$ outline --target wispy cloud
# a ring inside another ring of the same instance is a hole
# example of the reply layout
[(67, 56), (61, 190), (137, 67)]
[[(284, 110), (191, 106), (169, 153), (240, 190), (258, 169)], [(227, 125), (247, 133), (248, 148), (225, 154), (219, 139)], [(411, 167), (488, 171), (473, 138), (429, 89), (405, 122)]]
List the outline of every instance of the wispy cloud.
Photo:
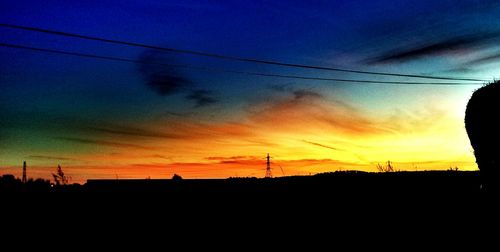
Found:
[(441, 75), (443, 73), (457, 73), (464, 74), (473, 73), (477, 73), (479, 70), (470, 66), (471, 67), (463, 66), (458, 66), (460, 67), (455, 67), (444, 71), (440, 71)]
[(294, 99), (299, 100), (297, 99), (310, 98), (320, 98), (324, 97), (319, 93), (311, 90), (302, 89), (297, 90), (293, 91)]
[(313, 145), (329, 149), (339, 151), (343, 151), (343, 149), (341, 149), (337, 148), (322, 144), (318, 143), (305, 140), (302, 140), (303, 142)]
[(276, 92), (288, 92), (292, 90), (292, 89), (291, 85), (287, 84), (272, 84), (274, 85), (269, 85), (268, 88), (269, 89)]
[(167, 116), (182, 117), (182, 118), (192, 116), (196, 115), (195, 114), (194, 112), (178, 112), (170, 111), (166, 111), (165, 114)]
[(429, 38), (426, 44), (422, 44), (415, 46), (397, 50), (386, 52), (378, 56), (367, 59), (365, 63), (371, 64), (390, 63), (404, 62), (430, 56), (440, 55), (450, 53), (457, 52), (455, 51), (477, 48), (497, 41), (500, 36), (500, 32), (484, 32), (482, 33), (477, 33), (442, 39), (437, 39)]
[(162, 155), (158, 154), (152, 154), (154, 155), (150, 155), (146, 157), (156, 158), (170, 160), (172, 161), (172, 157)]
[(153, 163), (151, 164), (132, 164), (130, 165), (134, 167), (149, 168), (165, 168), (169, 166), (166, 164)]
[(499, 54), (498, 52), (493, 54), (481, 57), (478, 58), (467, 62), (465, 65), (470, 66), (474, 66), (492, 63), (496, 63), (500, 62), (500, 52)]
[(250, 109), (249, 121), (250, 120), (261, 125), (261, 127), (278, 128), (283, 132), (294, 131), (306, 132), (311, 129), (334, 132), (341, 132), (353, 134), (364, 134), (379, 133), (384, 130), (370, 119), (358, 111), (356, 108), (345, 102), (332, 97), (327, 98), (318, 92), (311, 90), (306, 90), (300, 89), (291, 91), (287, 97), (283, 98), (276, 97), (276, 98), (253, 105)]
[(119, 135), (125, 137), (142, 137), (147, 138), (176, 139), (185, 137), (176, 132), (169, 132), (162, 130), (157, 127), (147, 127), (147, 124), (142, 126), (136, 126), (140, 123), (125, 123), (119, 124), (115, 121), (104, 118), (90, 120), (90, 119), (74, 116), (61, 116), (39, 112), (34, 112), (24, 113), (26, 112), (14, 113), (10, 112), (7, 116), (5, 121), (0, 122), (0, 133), (4, 129), (3, 124), (7, 130), (9, 127), (26, 128), (35, 127), (40, 130), (47, 130), (55, 132), (68, 132), (72, 134), (79, 134), (90, 135), (100, 137), (104, 136), (109, 137), (115, 135)]
[(148, 146), (144, 146), (135, 144), (123, 143), (109, 141), (97, 140), (79, 138), (67, 137), (55, 137), (55, 139), (61, 140), (78, 143), (85, 144), (90, 144), (104, 146), (123, 148), (143, 149), (144, 150), (154, 150), (155, 148)]
[(182, 138), (180, 135), (171, 133), (165, 133), (157, 131), (137, 128), (131, 127), (113, 125), (109, 125), (106, 127), (92, 126), (90, 125), (85, 127), (87, 129), (104, 133), (131, 136), (146, 137), (171, 139)]
[(251, 165), (259, 165), (263, 163), (264, 159), (263, 157), (251, 156), (233, 156), (229, 157), (208, 157), (204, 159), (211, 161), (215, 161), (219, 164), (230, 164)]
[(228, 160), (233, 160), (250, 159), (255, 159), (258, 157), (254, 156), (232, 156), (230, 157), (207, 157), (204, 159), (209, 160), (221, 161)]
[(30, 155), (25, 158), (30, 159), (47, 160), (65, 161), (79, 161), (81, 160), (73, 158), (57, 156), (39, 155)]
[(203, 107), (211, 105), (218, 102), (219, 100), (215, 98), (213, 92), (208, 90), (194, 90), (184, 97), (188, 100), (190, 100), (195, 102), (195, 108)]

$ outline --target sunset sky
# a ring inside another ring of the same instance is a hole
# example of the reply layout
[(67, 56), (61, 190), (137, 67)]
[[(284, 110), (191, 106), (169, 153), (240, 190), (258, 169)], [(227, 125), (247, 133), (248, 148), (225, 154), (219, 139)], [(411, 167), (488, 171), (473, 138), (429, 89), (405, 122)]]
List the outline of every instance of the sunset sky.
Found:
[[(265, 155), (271, 153), (275, 176), (301, 175), (340, 170), (376, 171), (376, 164), (392, 160), (398, 170), (446, 169), (457, 166), (462, 170), (477, 170), (473, 153), (463, 125), (465, 107), (469, 97), (481, 85), (391, 85), (279, 78), (85, 58), (10, 48), (0, 46), (0, 174), (20, 175), (23, 160), (28, 162), (28, 176), (49, 178), (59, 163), (74, 182), (83, 183), (90, 178), (170, 178), (175, 173), (187, 178), (263, 177), (265, 173)], [(94, 1), (7, 1), (0, 1), (0, 23), (34, 27), (165, 47), (300, 64), (369, 71), (492, 80), (499, 76), (500, 44), (500, 1), (447, 0), (435, 1), (394, 0), (276, 1), (158, 1), (148, 0)], [(124, 58), (144, 62), (157, 62), (271, 74), (378, 81), (480, 83), (476, 82), (358, 74), (248, 63), (78, 39), (0, 27), (0, 43)]]

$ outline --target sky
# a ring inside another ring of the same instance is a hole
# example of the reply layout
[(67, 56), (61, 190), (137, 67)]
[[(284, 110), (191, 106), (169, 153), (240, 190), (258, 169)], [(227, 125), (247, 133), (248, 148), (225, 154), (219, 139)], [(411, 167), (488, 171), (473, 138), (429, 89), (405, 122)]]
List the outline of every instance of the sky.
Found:
[[(0, 27), (0, 43), (129, 59), (135, 62), (121, 62), (26, 50), (0, 46), (0, 174), (20, 175), (23, 160), (28, 162), (28, 177), (50, 178), (59, 163), (74, 183), (82, 183), (91, 178), (170, 178), (175, 173), (187, 178), (261, 177), (265, 176), (265, 156), (270, 152), (274, 176), (304, 175), (343, 170), (376, 171), (376, 165), (391, 160), (397, 170), (431, 170), (458, 167), (462, 170), (477, 170), (473, 153), (463, 125), (465, 105), (478, 85), (402, 85), (355, 83), (270, 77), (170, 66), (181, 65), (271, 74), (378, 81), (423, 82), (471, 82), (360, 74), (249, 63), (86, 40)], [(7, 1), (0, 2), (0, 23), (33, 27), (171, 48), (299, 64), (369, 71), (491, 80), (499, 76), (500, 42), (500, 3), (496, 1), (449, 0), (433, 1), (388, 0), (310, 1), (156, 1), (148, 0), (94, 1)]]

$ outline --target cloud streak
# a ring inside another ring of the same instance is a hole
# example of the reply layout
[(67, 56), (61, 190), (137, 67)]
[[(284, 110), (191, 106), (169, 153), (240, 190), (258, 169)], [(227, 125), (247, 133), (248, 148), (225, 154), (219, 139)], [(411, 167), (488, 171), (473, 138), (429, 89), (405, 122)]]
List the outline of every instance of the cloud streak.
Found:
[(371, 64), (394, 63), (399, 63), (431, 56), (447, 54), (462, 50), (473, 49), (497, 41), (500, 36), (500, 32), (486, 32), (482, 33), (478, 33), (459, 36), (433, 41), (429, 38), (430, 41), (424, 44), (408, 48), (386, 52), (378, 56), (366, 59), (365, 63)]
[(162, 132), (156, 131), (137, 128), (131, 127), (126, 127), (114, 125), (110, 125), (106, 127), (89, 126), (85, 128), (87, 129), (103, 133), (130, 136), (144, 137), (157, 138), (174, 139), (181, 138), (183, 137), (178, 134), (164, 133)]
[(467, 62), (465, 65), (470, 66), (487, 64), (491, 63), (495, 63), (499, 61), (500, 61), (500, 53), (496, 53), (491, 55), (481, 57)]
[(85, 144), (90, 144), (95, 145), (112, 147), (125, 148), (139, 149), (146, 150), (154, 150), (155, 148), (147, 146), (138, 145), (136, 144), (122, 143), (109, 141), (97, 140), (79, 138), (67, 137), (55, 137), (55, 139), (67, 141), (76, 143)]
[(208, 106), (213, 104), (219, 102), (219, 100), (215, 98), (212, 91), (204, 90), (194, 90), (184, 97), (188, 100), (190, 100), (195, 102), (195, 108), (198, 108)]
[(65, 161), (80, 161), (79, 159), (64, 157), (57, 156), (39, 155), (30, 155), (26, 157), (29, 159), (47, 160)]
[(253, 156), (232, 156), (230, 157), (208, 157), (204, 158), (207, 160), (216, 161), (236, 160), (247, 159), (255, 159), (259, 157)]
[(297, 100), (305, 98), (323, 98), (323, 97), (320, 93), (313, 91), (304, 89), (301, 89), (293, 91), (294, 99)]
[(278, 129), (283, 132), (296, 131), (307, 132), (313, 129), (318, 130), (318, 127), (324, 131), (335, 132), (339, 133), (342, 132), (349, 134), (372, 134), (385, 132), (383, 128), (361, 113), (354, 107), (340, 100), (333, 98), (327, 98), (315, 91), (309, 90), (293, 90), (286, 98), (275, 98), (269, 101), (254, 105), (250, 110), (249, 120), (270, 129)]
[(342, 149), (337, 148), (322, 144), (318, 143), (305, 140), (302, 140), (303, 142), (313, 145), (329, 149), (337, 151), (345, 151)]

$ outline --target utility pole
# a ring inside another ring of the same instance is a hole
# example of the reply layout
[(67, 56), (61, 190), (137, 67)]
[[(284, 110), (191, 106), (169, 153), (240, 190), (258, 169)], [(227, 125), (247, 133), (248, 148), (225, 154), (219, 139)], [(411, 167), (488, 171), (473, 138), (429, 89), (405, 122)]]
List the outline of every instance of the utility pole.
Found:
[(270, 156), (268, 152), (267, 157), (267, 164), (265, 178), (272, 178), (272, 173), (270, 165)]
[(27, 183), (26, 167), (26, 161), (24, 161), (23, 164), (23, 170), (22, 179), (22, 183)]

